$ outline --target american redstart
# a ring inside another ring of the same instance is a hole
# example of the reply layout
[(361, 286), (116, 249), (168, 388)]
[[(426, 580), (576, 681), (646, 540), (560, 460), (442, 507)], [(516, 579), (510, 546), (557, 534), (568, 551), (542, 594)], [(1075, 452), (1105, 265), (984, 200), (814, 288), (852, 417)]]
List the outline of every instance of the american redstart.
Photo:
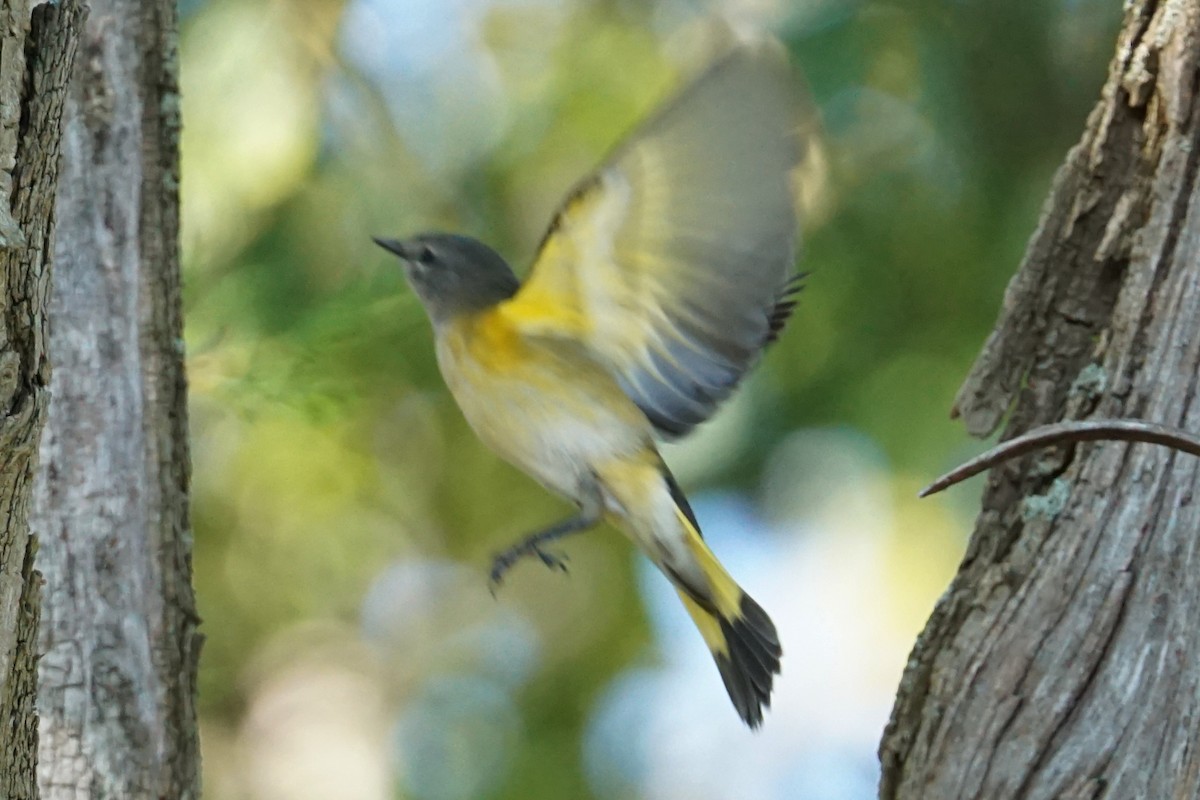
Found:
[(580, 512), (495, 557), (491, 577), (495, 584), (519, 558), (532, 554), (554, 568), (564, 563), (543, 547), (550, 541), (608, 520), (623, 529), (672, 582), (710, 649), (736, 710), (749, 727), (758, 727), (780, 665), (781, 647), (771, 618), (727, 573), (703, 540), (695, 514), (656, 448), (655, 439), (682, 436), (711, 415), (780, 332), (794, 306), (800, 278), (793, 273), (798, 222), (795, 173), (805, 152), (804, 129), (811, 123), (808, 105), (778, 47), (739, 45), (654, 114), (569, 194), (542, 240), (524, 285), (503, 258), (485, 244), (466, 236), (429, 232), (404, 241), (376, 238), (377, 244), (400, 257), (408, 280), (432, 321), (441, 373), (470, 425), (487, 445), (546, 487), (574, 501)]

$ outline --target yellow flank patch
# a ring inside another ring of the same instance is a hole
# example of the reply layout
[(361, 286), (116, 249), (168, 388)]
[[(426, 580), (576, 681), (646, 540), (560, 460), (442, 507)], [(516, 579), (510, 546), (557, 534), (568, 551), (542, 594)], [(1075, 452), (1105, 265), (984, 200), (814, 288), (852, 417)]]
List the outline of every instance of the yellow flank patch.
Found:
[(528, 347), (522, 340), (519, 331), (512, 326), (506, 316), (497, 307), (452, 321), (443, 335), (448, 346), (469, 358), (480, 367), (486, 370), (507, 373), (519, 368), (528, 354)]

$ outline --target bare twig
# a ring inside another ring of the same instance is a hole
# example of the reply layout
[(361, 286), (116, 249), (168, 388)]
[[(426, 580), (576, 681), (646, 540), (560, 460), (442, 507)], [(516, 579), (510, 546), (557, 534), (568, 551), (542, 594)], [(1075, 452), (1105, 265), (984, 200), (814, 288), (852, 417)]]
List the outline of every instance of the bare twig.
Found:
[(1136, 420), (1089, 420), (1060, 422), (1039, 427), (1001, 443), (940, 477), (920, 492), (919, 497), (930, 496), (1005, 461), (1053, 444), (1103, 440), (1131, 441), (1163, 445), (1200, 457), (1200, 438), (1182, 429)]

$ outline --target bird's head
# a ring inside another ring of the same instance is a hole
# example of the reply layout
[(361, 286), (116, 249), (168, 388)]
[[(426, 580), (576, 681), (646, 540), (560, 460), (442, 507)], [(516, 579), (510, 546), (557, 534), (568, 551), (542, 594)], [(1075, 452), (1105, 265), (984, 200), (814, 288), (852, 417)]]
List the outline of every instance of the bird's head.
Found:
[(438, 233), (424, 233), (405, 240), (372, 237), (376, 244), (400, 258), (407, 279), (435, 325), (462, 314), (481, 311), (513, 296), (519, 287), (519, 282), (505, 260), (491, 248), (476, 239), (461, 235)]

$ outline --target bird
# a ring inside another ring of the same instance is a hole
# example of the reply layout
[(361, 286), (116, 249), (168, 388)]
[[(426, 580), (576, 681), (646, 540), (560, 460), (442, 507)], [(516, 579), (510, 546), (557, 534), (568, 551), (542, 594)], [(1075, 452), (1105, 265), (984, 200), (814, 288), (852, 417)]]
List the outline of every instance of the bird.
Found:
[(405, 277), (431, 321), (439, 369), (466, 420), (483, 443), (548, 489), (574, 502), (578, 513), (523, 540), (494, 558), (490, 576), (495, 588), (515, 563), (529, 556), (565, 571), (565, 561), (545, 545), (608, 520), (625, 533), (671, 582), (709, 649), (736, 713), (751, 730), (761, 726), (783, 652), (773, 620), (724, 568), (703, 538), (697, 517), (657, 445), (683, 436), (710, 417), (780, 334), (793, 310), (803, 275), (795, 272), (799, 222), (798, 168), (809, 150), (812, 110), (781, 45), (763, 41), (734, 46), (644, 120), (565, 199), (540, 242), (524, 283), (496, 250), (464, 234), (431, 232), (400, 239), (371, 237), (400, 260)]

